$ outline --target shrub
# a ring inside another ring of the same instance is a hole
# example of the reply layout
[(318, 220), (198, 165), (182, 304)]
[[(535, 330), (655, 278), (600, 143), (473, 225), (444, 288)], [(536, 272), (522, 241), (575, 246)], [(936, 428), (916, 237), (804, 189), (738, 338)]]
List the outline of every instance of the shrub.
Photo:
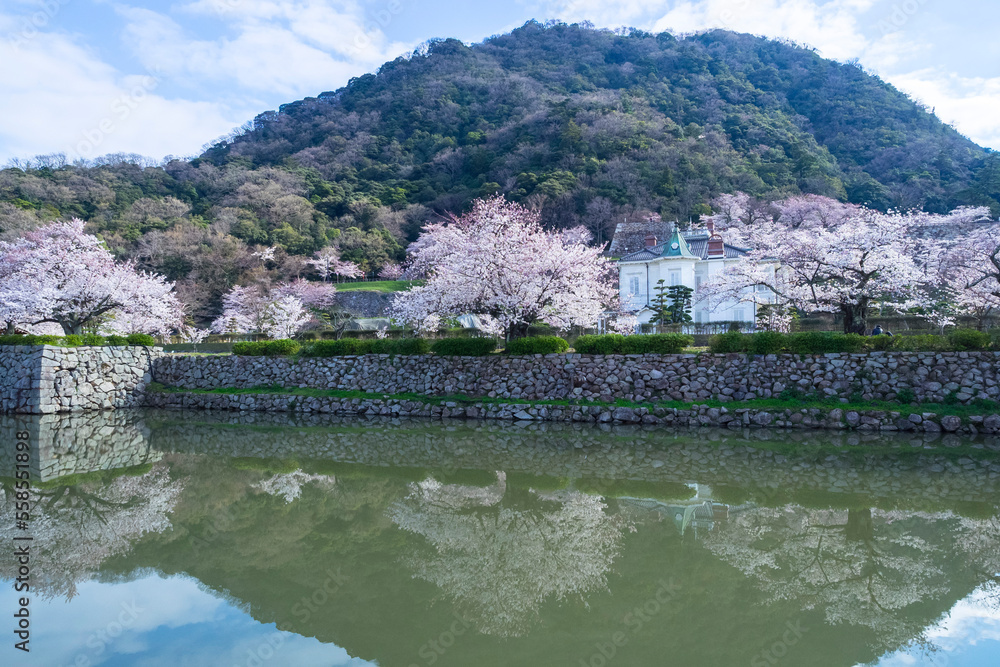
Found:
[(858, 352), (865, 349), (867, 338), (858, 334), (847, 334), (824, 332), (801, 332), (788, 335), (786, 347), (793, 353), (806, 354), (845, 353)]
[(83, 340), (82, 336), (74, 334), (70, 334), (63, 337), (61, 344), (66, 347), (75, 347), (79, 346), (83, 344)]
[(886, 351), (896, 349), (897, 345), (898, 337), (886, 335), (882, 334), (868, 338), (868, 344), (874, 351)]
[(264, 348), (262, 340), (258, 342), (252, 341), (243, 341), (234, 343), (232, 349), (232, 354), (239, 356), (264, 356)]
[(747, 351), (749, 344), (748, 337), (737, 331), (731, 331), (723, 334), (718, 334), (712, 337), (709, 342), (709, 350), (713, 353), (738, 353)]
[(450, 338), (436, 341), (431, 347), (431, 351), (435, 354), (443, 356), (484, 356), (493, 352), (497, 346), (496, 340), (489, 338)]
[(574, 345), (576, 352), (583, 354), (620, 354), (624, 346), (624, 340), (626, 337), (620, 334), (606, 334), (604, 335), (585, 335), (578, 337)]
[(296, 354), (301, 347), (298, 341), (286, 339), (271, 341), (264, 341), (264, 347), (266, 356), (288, 356)]
[(510, 341), (506, 347), (505, 353), (519, 355), (563, 353), (569, 350), (569, 344), (565, 339), (555, 336), (536, 336), (522, 338)]
[(86, 346), (101, 346), (105, 345), (105, 337), (95, 334), (87, 334), (82, 336), (82, 344)]
[(282, 340), (269, 341), (239, 342), (233, 344), (232, 354), (239, 356), (285, 356), (292, 355), (298, 352), (301, 346), (297, 341), (284, 339)]
[(676, 333), (668, 333), (667, 334), (637, 335), (624, 337), (622, 352), (626, 354), (678, 354), (686, 347), (694, 344), (694, 337)]
[(34, 345), (52, 345), (57, 346), (61, 345), (62, 339), (60, 336), (52, 335), (30, 335), (25, 337), (28, 342), (25, 344)]
[(400, 339), (378, 339), (362, 341), (366, 345), (362, 354), (367, 353), (402, 355), (421, 355), (430, 353), (430, 344), (427, 340), (420, 338), (404, 338)]
[(984, 349), (990, 345), (991, 339), (988, 333), (979, 331), (974, 329), (958, 329), (948, 334), (948, 339), (952, 346), (956, 350), (979, 350)]
[(105, 344), (109, 346), (121, 346), (128, 345), (129, 343), (127, 338), (122, 336), (116, 335), (110, 335), (105, 338)]
[(0, 345), (29, 345), (33, 344), (27, 340), (28, 337), (21, 335), (2, 335), (0, 338)]
[(426, 354), (430, 352), (430, 344), (424, 339), (417, 338), (364, 340), (351, 338), (345, 338), (338, 340), (321, 340), (308, 343), (302, 350), (303, 356), (312, 357), (327, 357), (353, 355), (361, 355), (373, 353), (380, 354), (411, 355)]
[(312, 357), (328, 357), (364, 354), (366, 350), (363, 350), (365, 341), (359, 339), (349, 338), (337, 340), (321, 340), (310, 343), (301, 349), (303, 356)]
[(928, 335), (905, 336), (898, 337), (899, 339), (896, 343), (894, 348), (903, 351), (947, 351), (951, 349), (947, 338), (939, 335)]
[(152, 335), (135, 333), (127, 335), (127, 342), (129, 345), (144, 346), (154, 346), (158, 343)]
[(777, 332), (759, 332), (747, 337), (749, 338), (747, 351), (752, 354), (759, 355), (777, 354), (784, 348), (787, 342), (787, 338), (784, 334)]
[(592, 335), (579, 337), (576, 341), (574, 347), (577, 352), (587, 354), (678, 354), (686, 347), (694, 343), (693, 337), (687, 335), (675, 333), (625, 336), (618, 334)]

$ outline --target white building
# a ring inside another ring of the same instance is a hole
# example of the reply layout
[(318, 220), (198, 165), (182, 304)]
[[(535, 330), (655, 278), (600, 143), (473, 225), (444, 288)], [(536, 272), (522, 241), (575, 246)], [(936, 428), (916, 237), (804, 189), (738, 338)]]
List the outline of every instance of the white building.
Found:
[[(747, 289), (747, 300), (713, 304), (700, 299), (702, 285), (746, 254), (749, 250), (728, 245), (709, 222), (709, 229), (681, 235), (675, 228), (668, 242), (658, 244), (655, 236), (646, 236), (646, 248), (623, 256), (619, 261), (619, 287), (623, 302), (631, 296), (630, 310), (637, 312), (640, 323), (645, 324), (653, 320), (655, 314), (651, 306), (657, 295), (657, 282), (662, 279), (665, 286), (684, 285), (694, 290), (692, 316), (695, 324), (731, 321), (753, 323), (756, 317), (756, 303), (771, 302), (769, 290), (762, 286)], [(754, 299), (753, 289), (760, 290)]]

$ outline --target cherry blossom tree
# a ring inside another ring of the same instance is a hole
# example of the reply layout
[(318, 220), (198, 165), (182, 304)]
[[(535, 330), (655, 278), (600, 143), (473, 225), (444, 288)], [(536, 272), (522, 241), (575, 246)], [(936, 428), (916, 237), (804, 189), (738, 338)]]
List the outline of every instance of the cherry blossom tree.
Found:
[(583, 241), (590, 236), (584, 229), (563, 233), (545, 231), (540, 225), (538, 214), (498, 197), (475, 201), (470, 213), (446, 222), (427, 224), (418, 242), (410, 246), (414, 272), (428, 275), (427, 284), (398, 295), (392, 306), (394, 318), (423, 328), (428, 318), (451, 318), (466, 314), (479, 314), (489, 332), (513, 338), (524, 336), (532, 323), (542, 321), (562, 330), (573, 325), (594, 326), (616, 296), (611, 260), (601, 257), (600, 249), (588, 247)]
[(116, 333), (144, 333), (165, 334), (182, 323), (182, 306), (173, 291), (173, 285), (161, 276), (136, 270), (134, 262), (118, 263), (98, 238), (84, 233), (84, 223), (77, 219), (63, 223), (54, 223), (28, 233), (17, 241), (0, 243), (0, 311), (9, 331), (15, 324), (38, 325), (46, 322), (60, 324), (65, 334), (80, 334), (85, 327), (103, 324), (104, 330)]
[(275, 339), (293, 338), (312, 318), (311, 309), (321, 313), (336, 307), (336, 288), (331, 284), (297, 280), (271, 287), (264, 284), (235, 287), (223, 297), (223, 313), (212, 323), (212, 331), (222, 334), (262, 334)]
[[(940, 282), (953, 292), (956, 307), (959, 312), (976, 317), (981, 324), (995, 312), (1000, 311), (1000, 225), (984, 225), (967, 234), (963, 234), (958, 242), (947, 252), (941, 254), (942, 262), (937, 268)], [(981, 215), (982, 211), (978, 210), (971, 215)]]
[(334, 247), (327, 247), (315, 253), (315, 258), (306, 262), (313, 266), (324, 282), (332, 276), (337, 276), (345, 278), (356, 278), (361, 277), (365, 274), (356, 263), (347, 261), (341, 261), (339, 252)]
[(704, 286), (701, 297), (711, 302), (738, 301), (776, 302), (777, 307), (793, 306), (808, 311), (835, 312), (842, 316), (846, 333), (865, 333), (870, 307), (877, 301), (895, 304), (928, 302), (927, 292), (921, 285), (923, 274), (913, 259), (916, 244), (911, 231), (925, 220), (923, 214), (887, 214), (816, 197), (804, 201), (782, 202), (774, 207), (783, 212), (780, 218), (756, 218), (751, 225), (737, 217), (728, 216), (723, 221), (751, 251)]
[(393, 262), (389, 262), (382, 267), (378, 275), (381, 280), (400, 280), (404, 274), (402, 267), (397, 263)]

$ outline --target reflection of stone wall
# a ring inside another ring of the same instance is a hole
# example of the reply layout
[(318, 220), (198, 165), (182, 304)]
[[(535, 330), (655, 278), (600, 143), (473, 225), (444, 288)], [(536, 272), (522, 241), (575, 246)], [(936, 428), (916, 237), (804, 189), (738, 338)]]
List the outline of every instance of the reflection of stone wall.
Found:
[(261, 412), (329, 413), (338, 415), (381, 416), (440, 419), (477, 419), (515, 421), (615, 423), (695, 427), (817, 429), (946, 433), (954, 439), (956, 434), (1000, 433), (1000, 415), (942, 416), (930, 413), (913, 414), (901, 405), (900, 411), (802, 408), (778, 410), (739, 408), (732, 409), (695, 405), (688, 408), (656, 407), (616, 407), (612, 405), (555, 405), (518, 403), (513, 400), (504, 403), (490, 402), (457, 403), (443, 399), (431, 402), (377, 397), (370, 398), (308, 397), (292, 394), (214, 394), (181, 392), (173, 393), (150, 392), (147, 396), (147, 406), (168, 409), (192, 409)]
[(0, 348), (0, 413), (44, 414), (48, 413), (137, 407), (143, 404), (146, 385), (151, 381), (150, 363), (163, 354), (161, 350), (134, 346), (124, 347), (95, 347), (61, 348), (47, 346), (17, 347)]
[[(376, 418), (365, 420), (318, 415), (244, 414), (199, 412), (146, 414), (150, 423), (164, 419), (153, 428), (152, 445), (156, 449), (203, 454), (307, 459), (320, 458), (380, 467), (391, 466), (438, 470), (474, 469), (547, 474), (556, 477), (691, 483), (758, 489), (763, 500), (796, 490), (842, 494), (868, 494), (881, 498), (914, 501), (925, 499), (959, 501), (994, 500), (1000, 497), (1000, 460), (950, 457), (918, 452), (926, 443), (940, 443), (940, 434), (886, 435), (854, 433), (777, 432), (767, 429), (729, 431), (713, 429), (699, 431), (631, 426), (597, 426), (585, 424), (478, 424), (466, 427), (415, 420)], [(754, 445), (778, 441), (801, 444), (804, 453), (817, 447), (863, 446), (900, 449), (904, 456), (880, 455), (860, 458), (850, 453), (825, 455), (776, 453)], [(984, 445), (993, 450), (1000, 449), (1000, 439), (990, 438)], [(282, 429), (252, 427), (286, 426)]]
[[(125, 468), (159, 461), (163, 454), (149, 448), (150, 432), (134, 411), (109, 411), (67, 415), (13, 415), (0, 417), (0, 442), (15, 443), (15, 433), (28, 433), (31, 447), (31, 476), (35, 481), (46, 481), (66, 475)], [(9, 476), (14, 468), (14, 448), (9, 446), (0, 449), (0, 474)]]
[(378, 394), (468, 395), (536, 400), (574, 398), (613, 401), (619, 398), (643, 401), (649, 399), (695, 401), (713, 398), (738, 401), (777, 395), (789, 388), (825, 397), (893, 400), (901, 389), (910, 389), (920, 402), (940, 402), (950, 394), (964, 404), (976, 397), (1000, 399), (1000, 352), (900, 353), (747, 356), (734, 354), (597, 356), (576, 354), (518, 357), (503, 355), (480, 357), (399, 356), (376, 355), (297, 360), (242, 357), (164, 357), (156, 363), (157, 379), (168, 385), (185, 388), (250, 387), (264, 385), (297, 386), (365, 391)]

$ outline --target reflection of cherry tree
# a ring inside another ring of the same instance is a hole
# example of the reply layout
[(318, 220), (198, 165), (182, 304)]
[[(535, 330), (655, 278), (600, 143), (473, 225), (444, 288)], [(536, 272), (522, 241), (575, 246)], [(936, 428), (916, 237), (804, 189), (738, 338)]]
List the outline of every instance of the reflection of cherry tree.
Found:
[[(121, 476), (103, 485), (87, 483), (38, 491), (35, 498), (31, 524), (32, 544), (32, 590), (41, 592), (43, 597), (75, 597), (77, 584), (90, 578), (107, 558), (127, 553), (134, 542), (144, 534), (162, 532), (171, 526), (169, 516), (183, 488), (182, 482), (170, 480), (166, 466), (158, 463), (150, 472), (140, 476)], [(15, 508), (14, 498), (10, 495), (0, 508), (0, 524), (3, 528), (5, 542), (10, 540)], [(11, 560), (6, 559), (0, 575), (12, 579)]]
[(477, 623), (482, 633), (499, 636), (521, 636), (530, 628), (542, 603), (549, 598), (560, 599), (607, 587), (606, 574), (620, 550), (623, 521), (606, 514), (602, 498), (573, 491), (545, 493), (507, 489), (505, 473), (498, 473), (497, 483), (487, 488), (441, 484), (432, 479), (411, 486), (411, 493), (391, 508), (390, 516), (400, 528), (423, 536), (434, 548), (434, 553), (413, 555), (410, 563), (419, 577), (437, 585), (455, 600), (460, 610)]
[(335, 485), (335, 478), (330, 476), (311, 474), (297, 470), (290, 473), (284, 473), (276, 474), (269, 478), (253, 485), (253, 488), (273, 496), (283, 497), (287, 504), (301, 497), (303, 485), (310, 483), (318, 483), (321, 487), (329, 489)]
[(1000, 518), (994, 517), (979, 519), (959, 517), (955, 541), (962, 553), (964, 562), (969, 569), (976, 573), (977, 577), (985, 582), (983, 593), (995, 609), (1000, 609)]
[(862, 510), (817, 510), (789, 506), (780, 508), (754, 508), (731, 513), (729, 522), (706, 537), (704, 543), (712, 552), (747, 575), (763, 595), (765, 602), (791, 601), (806, 609), (822, 609), (828, 623), (866, 626), (874, 630), (884, 648), (895, 647), (921, 637), (924, 627), (915, 615), (907, 613), (907, 607), (948, 591), (945, 573), (935, 564), (941, 560), (940, 550), (922, 538), (892, 523), (893, 517), (885, 513)]

